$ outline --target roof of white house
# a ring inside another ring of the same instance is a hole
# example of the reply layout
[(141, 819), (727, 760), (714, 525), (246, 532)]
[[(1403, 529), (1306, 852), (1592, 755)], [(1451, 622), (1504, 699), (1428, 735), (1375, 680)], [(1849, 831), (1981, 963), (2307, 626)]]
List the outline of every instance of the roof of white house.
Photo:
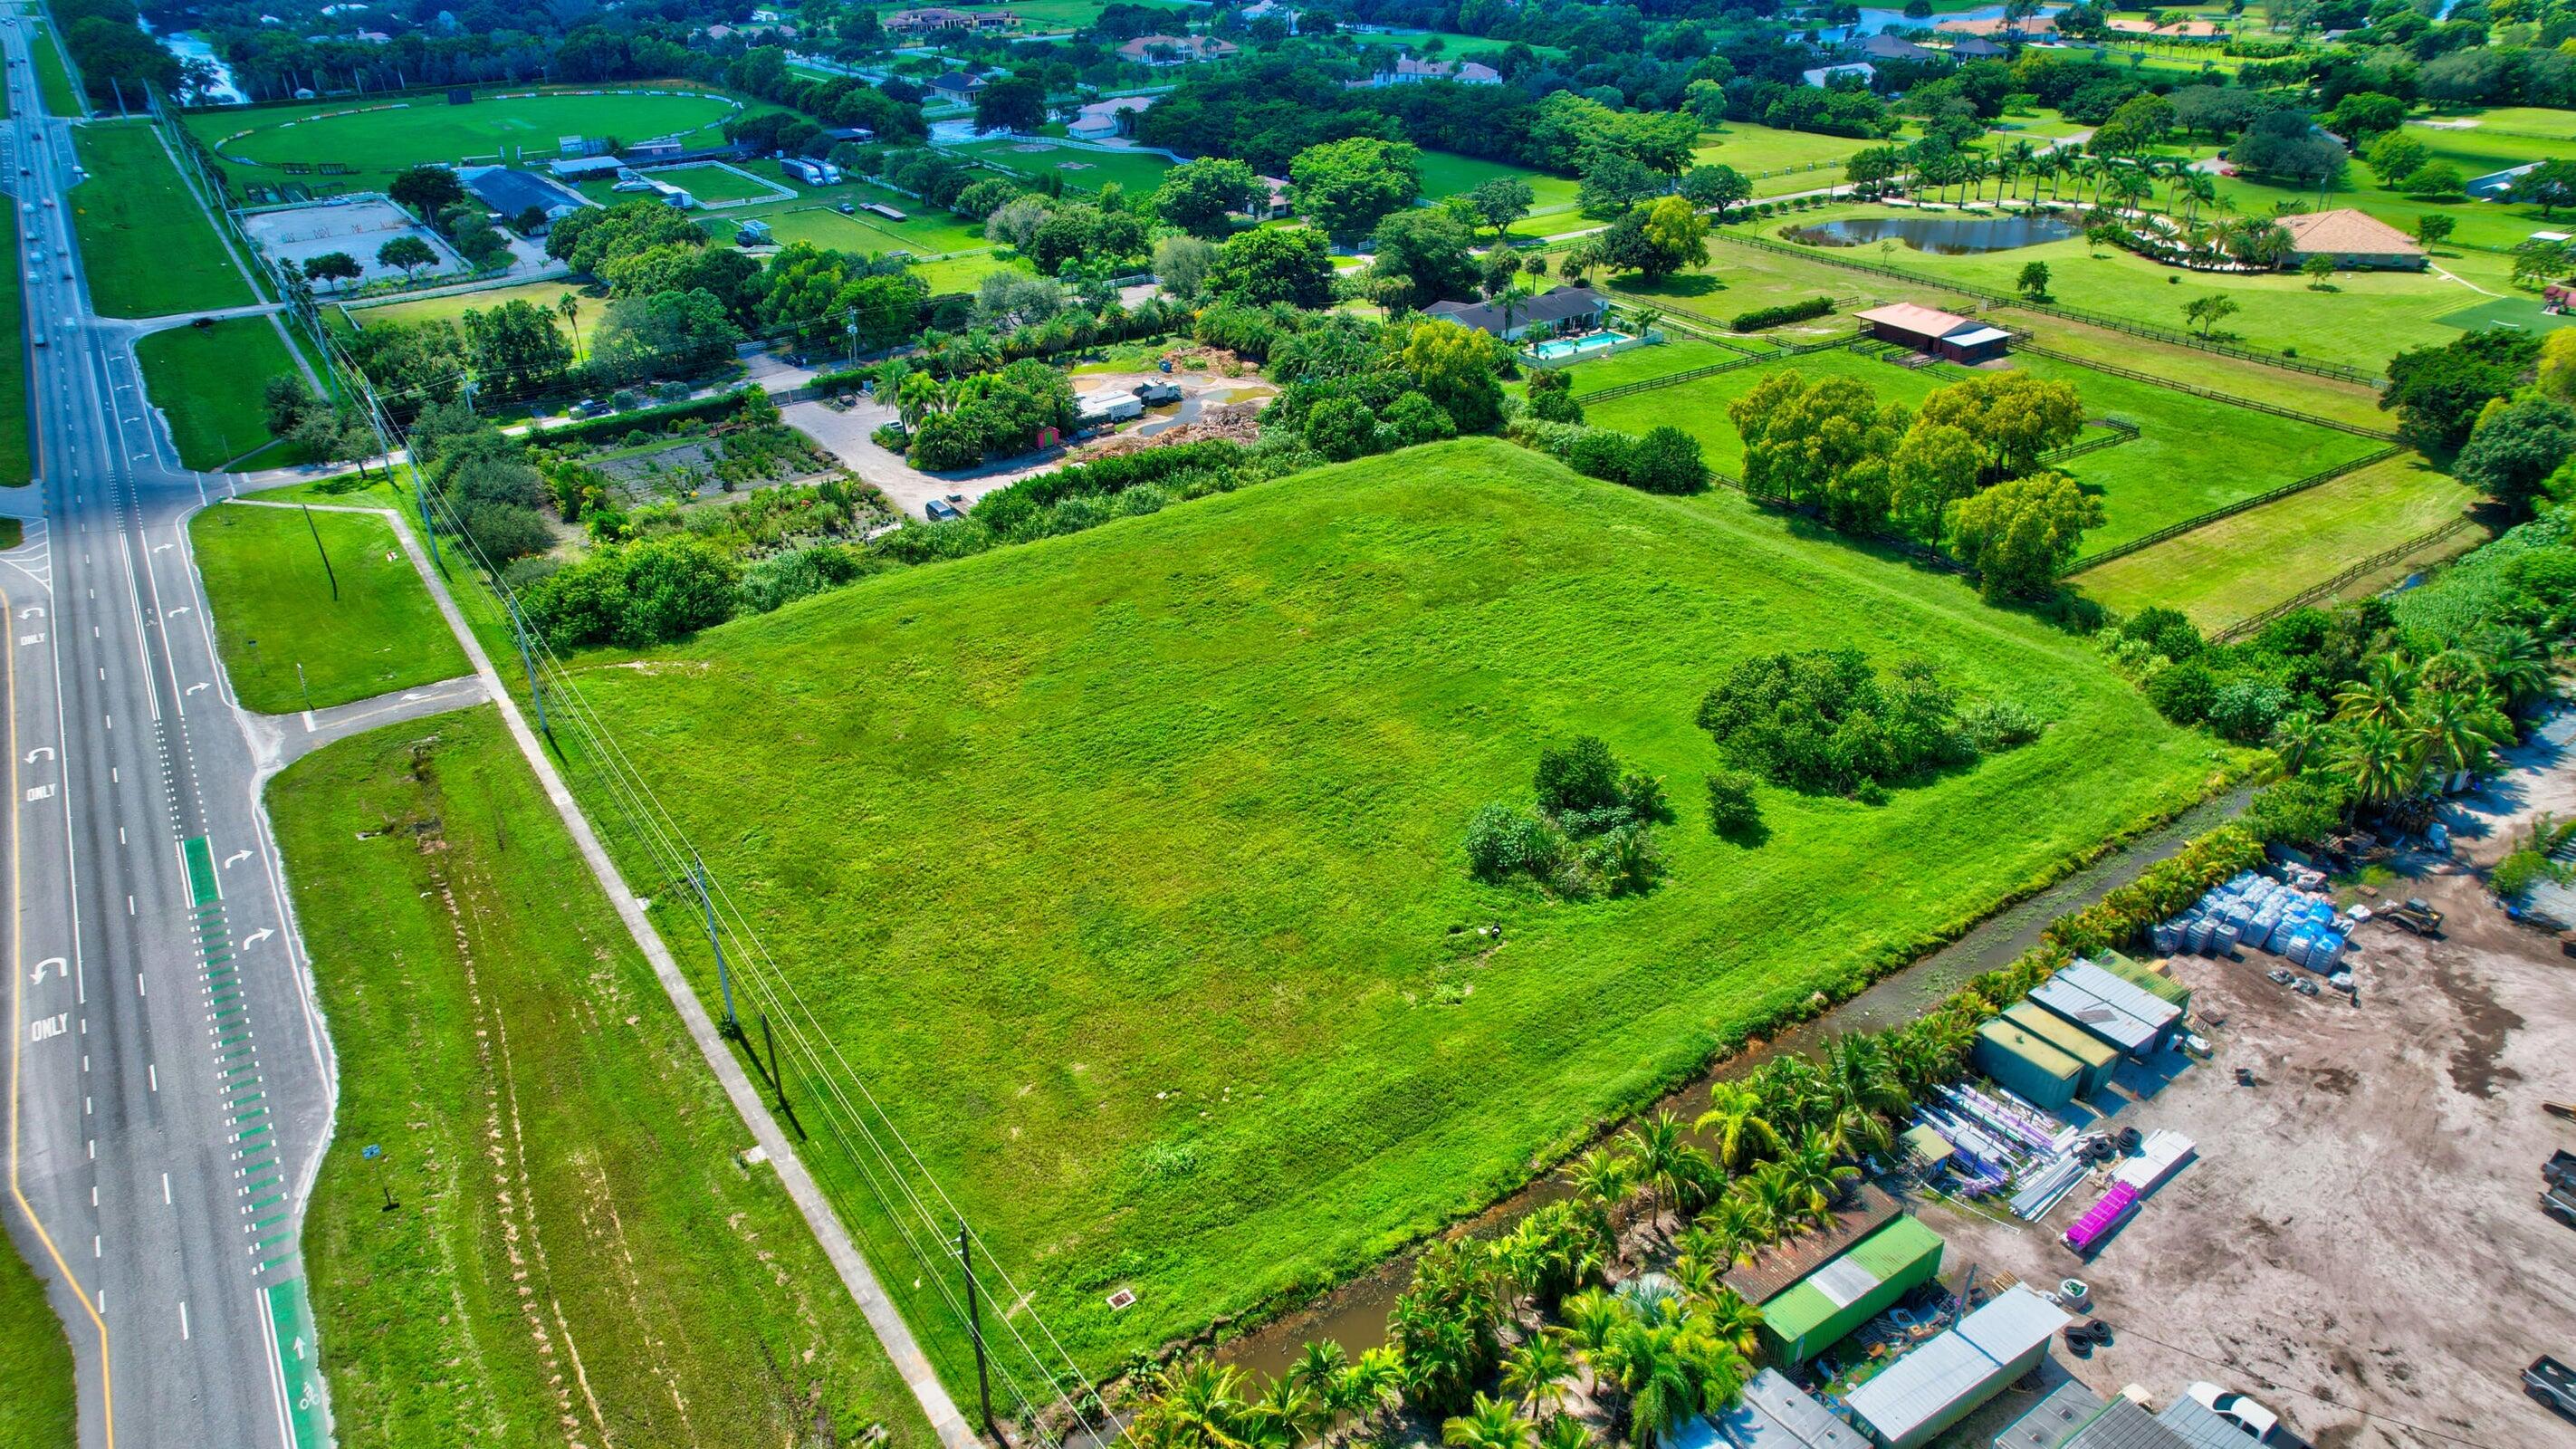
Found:
[(2353, 208), (2334, 210), (2281, 217), (2280, 224), (2291, 233), (2294, 253), (2324, 253), (2423, 255), (2425, 250), (2406, 233)]

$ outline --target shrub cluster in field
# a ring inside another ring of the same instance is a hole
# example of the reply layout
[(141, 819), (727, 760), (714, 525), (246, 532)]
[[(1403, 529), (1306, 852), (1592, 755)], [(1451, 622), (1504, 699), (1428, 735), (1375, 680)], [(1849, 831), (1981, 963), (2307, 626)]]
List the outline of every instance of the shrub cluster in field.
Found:
[(1729, 322), (1730, 330), (1739, 333), (1752, 333), (1770, 328), (1829, 315), (1834, 309), (1833, 298), (1818, 296), (1801, 302), (1751, 310), (1735, 315)]
[(1664, 861), (1652, 838), (1652, 827), (1673, 819), (1658, 781), (1640, 772), (1622, 769), (1603, 741), (1582, 735), (1563, 748), (1543, 749), (1534, 774), (1535, 806), (1490, 803), (1471, 817), (1465, 846), (1472, 875), (1490, 884), (1525, 878), (1561, 898), (1619, 897), (1648, 891), (1663, 874)]
[[(1856, 648), (1763, 655), (1739, 663), (1702, 701), (1695, 717), (1734, 768), (1801, 792), (1847, 795), (1873, 804), (1884, 800), (1886, 787), (2037, 738), (2041, 725), (2025, 708), (2007, 701), (1980, 701), (1962, 708), (1954, 691), (1928, 661), (1909, 660), (1882, 674)], [(1712, 826), (1724, 834), (1753, 824), (1744, 819), (1740, 792), (1730, 787), (1723, 810), (1712, 787)]]

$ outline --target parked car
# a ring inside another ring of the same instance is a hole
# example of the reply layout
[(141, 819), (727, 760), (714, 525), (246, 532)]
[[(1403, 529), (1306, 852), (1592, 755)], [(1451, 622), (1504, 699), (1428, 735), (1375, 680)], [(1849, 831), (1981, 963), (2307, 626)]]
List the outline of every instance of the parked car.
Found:
[(2212, 1383), (2201, 1381), (2186, 1386), (2185, 1394), (2215, 1415), (2233, 1424), (2255, 1443), (2269, 1443), (2278, 1425), (2278, 1416), (2246, 1396), (2223, 1389)]
[(569, 416), (575, 419), (584, 419), (605, 415), (613, 410), (607, 402), (595, 399), (585, 399), (575, 403), (569, 411)]
[(932, 498), (925, 507), (926, 516), (933, 522), (957, 520), (965, 517), (963, 494), (950, 494), (943, 498)]
[(1134, 390), (1140, 401), (1149, 407), (1179, 403), (1183, 400), (1183, 390), (1175, 383), (1150, 381), (1137, 386)]
[(2523, 1373), (2522, 1377), (2528, 1396), (2566, 1416), (2576, 1417), (2576, 1370), (2553, 1357), (2544, 1355), (2535, 1360)]

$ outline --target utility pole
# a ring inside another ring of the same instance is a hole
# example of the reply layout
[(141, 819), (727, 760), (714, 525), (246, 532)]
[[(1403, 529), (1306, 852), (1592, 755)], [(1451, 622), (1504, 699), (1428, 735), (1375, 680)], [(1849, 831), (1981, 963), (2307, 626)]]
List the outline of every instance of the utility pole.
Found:
[(336, 580), (336, 573), (331, 564), (308, 503), (302, 506), (302, 511), (326, 571), (333, 600), (338, 602), (339, 596)]
[(705, 926), (717, 969), (724, 1012), (723, 1034), (739, 1041), (745, 1038), (737, 1017), (730, 989), (729, 977), (705, 876), (702, 859), (692, 852), (692, 879), (701, 900)]
[(552, 738), (546, 717), (541, 679), (534, 665), (524, 621), (513, 596), (505, 594), (504, 599), (514, 630), (515, 638), (527, 677), (536, 721), (540, 732)]
[(967, 1228), (961, 1217), (958, 1223), (958, 1249), (966, 1293), (970, 1333), (975, 1354), (982, 1421), (986, 1432), (995, 1443), (1004, 1442), (993, 1420), (985, 1342), (981, 1330), (977, 1287), (971, 1261), (970, 1241)]
[(845, 330), (848, 341), (848, 363), (854, 367), (859, 330), (857, 316), (857, 310), (855, 305), (848, 310)]

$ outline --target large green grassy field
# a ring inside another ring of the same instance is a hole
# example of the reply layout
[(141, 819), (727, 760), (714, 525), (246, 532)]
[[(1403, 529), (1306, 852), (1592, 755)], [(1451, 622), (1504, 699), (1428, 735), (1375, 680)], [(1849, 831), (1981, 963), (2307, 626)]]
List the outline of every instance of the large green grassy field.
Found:
[[(2025, 356), (2015, 365), (2035, 375), (2072, 384), (2082, 394), (2087, 418), (2127, 421), (2142, 429), (2137, 440), (2067, 460), (2063, 470), (2104, 501), (2106, 524), (2085, 536), (2088, 551), (2125, 542), (2376, 450), (2381, 444), (2337, 430), (2268, 415), (2047, 358)], [(1725, 411), (1727, 404), (1753, 391), (1776, 368), (1795, 368), (1809, 375), (1857, 377), (1885, 400), (1916, 407), (1932, 389), (1968, 377), (1967, 370), (1944, 365), (1905, 369), (1848, 351), (1828, 351), (1735, 371), (1587, 406), (1587, 421), (1636, 433), (1667, 422), (1700, 439), (1711, 466), (1733, 476), (1743, 471), (1743, 440)], [(1595, 363), (1575, 367), (1578, 380)]]
[(1858, 151), (1880, 143), (1876, 141), (1778, 129), (1753, 123), (1737, 122), (1703, 134), (1695, 155), (1695, 164), (1726, 164), (1752, 179), (1756, 197), (1808, 190), (1842, 182), (1841, 164)]
[[(1106, 183), (1117, 183), (1132, 198), (1155, 190), (1173, 162), (1152, 153), (1098, 151), (1050, 144), (1044, 140), (1005, 138), (967, 143), (948, 150), (1034, 178), (1058, 175), (1069, 189), (1097, 192)], [(922, 210), (921, 203), (899, 204), (899, 210)]]
[(268, 377), (296, 372), (295, 363), (275, 325), (267, 315), (223, 319), (205, 327), (179, 326), (152, 333), (135, 343), (149, 400), (166, 413), (183, 467), (215, 471), (234, 459), (275, 441), (265, 422), (261, 390)]
[(9, 1366), (0, 1378), (0, 1440), (16, 1449), (74, 1449), (77, 1440), (74, 1368), (64, 1328), (47, 1301), (42, 1282), (11, 1241), (0, 1240), (0, 1356)]
[[(33, 463), (27, 375), (25, 367), (0, 368), (0, 486), (18, 486), (31, 482)], [(15, 340), (25, 337), (23, 284), (17, 266), (11, 265), (9, 286), (0, 291), (0, 335)], [(14, 259), (18, 236), (17, 213), (11, 209), (0, 221), (0, 243)]]
[[(561, 136), (612, 137), (631, 142), (671, 135), (711, 144), (737, 103), (700, 92), (658, 91), (641, 86), (605, 94), (514, 93), (504, 100), (484, 91), (467, 106), (450, 106), (441, 93), (419, 94), (384, 102), (349, 98), (281, 107), (204, 109), (184, 114), (182, 124), (226, 159), (236, 186), (274, 186), (292, 179), (312, 184), (335, 180), (353, 189), (378, 189), (412, 164), (492, 160), (524, 150), (530, 163), (555, 157)], [(291, 174), (281, 169), (288, 164), (346, 166), (349, 172), (331, 177)]]
[(267, 796), (342, 1066), (335, 1135), (309, 1205), (304, 1244), (340, 1443), (345, 1446), (619, 1444), (698, 1446), (861, 1442), (871, 1423), (886, 1426), (888, 1449), (929, 1449), (935, 1438), (770, 1168), (738, 1163), (748, 1135), (489, 707), (390, 728), (336, 744), (288, 768)]
[[(2143, 820), (2205, 793), (2222, 761), (2207, 741), (2170, 728), (2077, 639), (1979, 603), (1964, 584), (1807, 533), (1730, 495), (1665, 500), (1588, 480), (1507, 443), (1477, 438), (1336, 466), (1076, 535), (886, 576), (576, 677), (816, 1015), (1057, 1334), (1090, 1365), (1350, 1269), (1498, 1194), (1774, 1015), (1903, 962)], [(1692, 712), (1731, 663), (1770, 650), (1845, 645), (1884, 660), (1934, 658), (1969, 696), (2014, 699), (2050, 722), (2040, 741), (1867, 805), (1764, 790), (1770, 844), (1741, 851), (1698, 824), (1702, 777), (1720, 762)], [(1539, 748), (1582, 732), (1663, 781), (1682, 818), (1660, 832), (1671, 877), (1643, 898), (1569, 905), (1469, 880), (1460, 841), (1479, 805), (1526, 797)], [(863, 1203), (846, 1160), (821, 1149), (816, 1168)], [(1138, 1302), (1114, 1315), (1103, 1296), (1124, 1285)], [(684, 953), (710, 1001), (713, 972)]]
[(41, 103), (48, 114), (59, 117), (77, 118), (86, 114), (86, 108), (71, 80), (68, 67), (51, 26), (21, 19), (32, 31), (31, 49)]
[[(2088, 570), (2072, 581), (2085, 594), (2127, 614), (2154, 604), (2180, 609), (2205, 628), (2216, 628), (2253, 615), (2336, 576), (2350, 566), (2457, 519), (2476, 499), (2476, 492), (2409, 453)], [(2475, 531), (2453, 536), (2459, 550), (2483, 540)]]
[(1561, 213), (1577, 203), (1578, 181), (1525, 167), (1447, 152), (1426, 151), (1421, 154), (1418, 170), (1425, 198), (1433, 200), (1468, 191), (1490, 180), (1506, 177), (1520, 178), (1532, 187), (1534, 214)]
[(262, 713), (293, 713), (309, 706), (320, 708), (466, 674), (470, 668), (387, 522), (373, 516), (313, 511), (272, 507), (224, 505), (199, 512), (191, 521), (191, 543), (211, 601), (220, 652), (241, 706)]
[(114, 317), (146, 317), (251, 304), (258, 299), (149, 124), (99, 124), (78, 128), (76, 145), (88, 177), (68, 194), (92, 302), (101, 314)]

